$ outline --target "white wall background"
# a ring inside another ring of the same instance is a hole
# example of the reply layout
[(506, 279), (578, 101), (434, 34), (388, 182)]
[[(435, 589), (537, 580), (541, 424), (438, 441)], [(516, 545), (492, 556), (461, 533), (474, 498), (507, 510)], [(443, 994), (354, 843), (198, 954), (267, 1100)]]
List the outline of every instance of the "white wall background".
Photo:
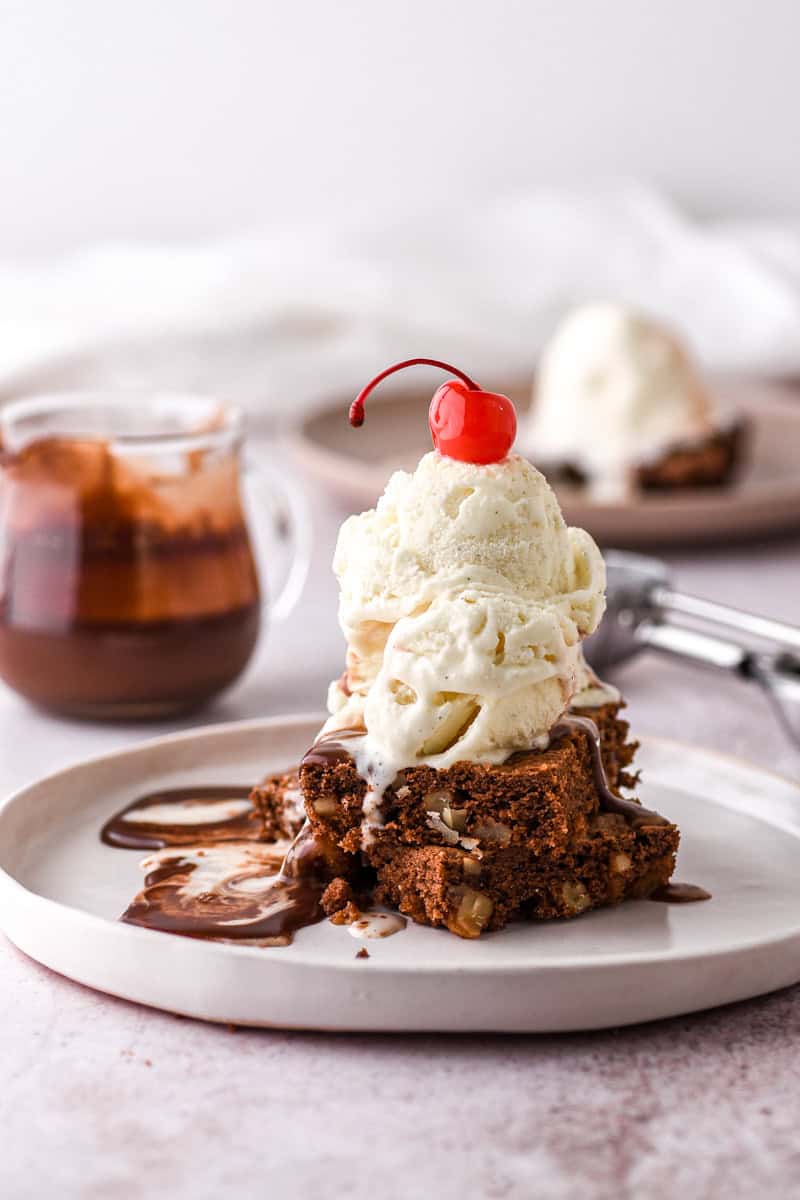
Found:
[(464, 197), (546, 183), (573, 183), (635, 175), (656, 183), (700, 213), (800, 214), (800, 4), (792, 0), (28, 0), (0, 0), (0, 255), (47, 253), (101, 237), (189, 238), (301, 219), (378, 216), (420, 208), (458, 206)]

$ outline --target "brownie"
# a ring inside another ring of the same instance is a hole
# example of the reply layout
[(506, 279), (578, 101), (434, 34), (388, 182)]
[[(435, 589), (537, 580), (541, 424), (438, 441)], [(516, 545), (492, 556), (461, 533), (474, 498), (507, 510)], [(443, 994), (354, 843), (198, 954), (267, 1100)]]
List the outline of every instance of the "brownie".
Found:
[(628, 727), (616, 703), (582, 713), (597, 723), (603, 771), (610, 787), (604, 788), (589, 734), (579, 721), (560, 729), (548, 750), (516, 754), (499, 766), (463, 761), (441, 771), (424, 764), (404, 769), (384, 794), (380, 810), (382, 823), (362, 830), (365, 783), (347, 752), (308, 756), (299, 773), (313, 836), (339, 851), (341, 878), (363, 881), (365, 866), (372, 881), (375, 901), (395, 906), (421, 924), (441, 925), (467, 938), (504, 925), (513, 917), (543, 918), (575, 916), (589, 908), (647, 894), (670, 879), (678, 842), (677, 828), (634, 802), (619, 799), (619, 788), (636, 780), (628, 770), (637, 746), (627, 740)]
[[(441, 771), (427, 765), (411, 767), (400, 773), (383, 795), (381, 827), (371, 829), (370, 862), (380, 861), (385, 849), (398, 843), (407, 845), (450, 844), (478, 839), (485, 844), (534, 843), (537, 854), (556, 855), (585, 825), (586, 815), (596, 807), (596, 788), (583, 735), (575, 733), (544, 751), (516, 754), (499, 766), (465, 760)], [(356, 855), (362, 848), (362, 806), (367, 786), (348, 754), (321, 762), (309, 761), (300, 770), (306, 810), (315, 834), (331, 840), (344, 851)], [(630, 777), (624, 770), (634, 755), (637, 744), (626, 742), (628, 724), (617, 715), (622, 704), (610, 704), (590, 711), (600, 733), (605, 773), (613, 789), (623, 785)]]
[(637, 482), (643, 490), (668, 490), (720, 486), (729, 482), (742, 458), (746, 433), (745, 423), (741, 420), (714, 431), (701, 441), (677, 445), (653, 462), (639, 466), (636, 473)]
[(270, 842), (294, 837), (299, 831), (305, 819), (302, 791), (297, 768), (268, 777), (250, 791), (250, 800), (261, 816), (261, 835), (264, 841)]
[[(706, 437), (696, 441), (676, 443), (650, 462), (640, 464), (635, 470), (633, 476), (636, 486), (643, 491), (664, 491), (723, 486), (730, 483), (744, 456), (747, 437), (747, 422), (741, 419), (711, 431)], [(584, 471), (573, 462), (547, 463), (547, 474), (552, 483), (565, 487), (583, 489), (591, 482)]]
[(618, 903), (625, 899), (645, 897), (671, 878), (678, 835), (674, 826), (652, 826), (634, 830), (617, 814), (597, 813), (588, 820), (585, 834), (575, 839), (561, 856), (541, 859), (521, 845), (486, 853), (480, 861), (459, 848), (438, 846), (400, 848), (392, 854), (378, 872), (375, 900), (398, 909), (420, 924), (443, 926), (463, 937), (477, 937), (481, 932), (502, 927), (514, 916), (530, 919), (572, 917), (596, 907)]

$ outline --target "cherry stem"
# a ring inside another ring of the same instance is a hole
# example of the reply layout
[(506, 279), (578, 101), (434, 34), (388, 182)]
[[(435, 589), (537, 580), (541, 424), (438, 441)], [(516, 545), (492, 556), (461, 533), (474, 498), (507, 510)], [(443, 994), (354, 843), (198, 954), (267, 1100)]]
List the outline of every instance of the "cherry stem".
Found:
[(470, 390), (481, 391), (480, 387), (471, 378), (458, 368), (442, 361), (428, 358), (411, 358), (397, 363), (385, 369), (370, 381), (360, 392), (351, 405), (349, 411), (349, 420), (352, 427), (360, 427), (364, 421), (364, 405), (365, 401), (374, 388), (386, 378), (396, 372), (415, 365), (424, 365), (437, 367), (459, 378)]

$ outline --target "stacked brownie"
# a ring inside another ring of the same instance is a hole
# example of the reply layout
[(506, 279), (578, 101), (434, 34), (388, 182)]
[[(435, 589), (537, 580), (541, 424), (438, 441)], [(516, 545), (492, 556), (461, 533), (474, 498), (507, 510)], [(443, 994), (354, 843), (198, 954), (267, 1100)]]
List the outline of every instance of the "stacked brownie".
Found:
[[(647, 895), (670, 879), (678, 842), (677, 827), (628, 800), (616, 804), (600, 783), (589, 734), (578, 722), (553, 739), (548, 750), (516, 754), (500, 766), (464, 761), (438, 771), (424, 764), (403, 770), (381, 797), (377, 822), (365, 824), (363, 804), (367, 788), (345, 746), (327, 742), (327, 753), (309, 753), (298, 774), (306, 812), (315, 840), (324, 848), (337, 886), (330, 889), (329, 908), (337, 907), (330, 897), (342, 896), (342, 904), (352, 903), (353, 895), (398, 909), (418, 923), (442, 927), (469, 939), (517, 918), (571, 917), (592, 908)], [(605, 777), (614, 795), (636, 781), (628, 770), (637, 746), (627, 740), (628, 726), (615, 703), (585, 712), (597, 725)], [(297, 775), (291, 774), (271, 778), (253, 792), (268, 839), (298, 828), (298, 810), (285, 798), (297, 796)]]

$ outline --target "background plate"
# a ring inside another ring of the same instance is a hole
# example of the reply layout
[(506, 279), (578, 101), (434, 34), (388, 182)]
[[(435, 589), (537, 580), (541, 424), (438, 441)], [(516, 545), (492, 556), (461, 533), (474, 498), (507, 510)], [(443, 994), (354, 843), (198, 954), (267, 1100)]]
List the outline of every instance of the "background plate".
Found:
[(646, 779), (641, 798), (678, 821), (684, 834), (677, 878), (705, 885), (714, 895), (710, 902), (677, 907), (643, 900), (567, 922), (519, 925), (470, 943), (438, 931), (414, 926), (389, 939), (369, 942), (370, 959), (354, 958), (360, 943), (327, 922), (301, 931), (289, 948), (264, 949), (205, 943), (119, 924), (115, 919), (141, 885), (140, 852), (114, 850), (98, 842), (99, 827), (114, 810), (150, 789), (197, 783), (248, 783), (296, 761), (320, 724), (315, 717), (259, 720), (166, 737), (62, 771), (15, 794), (0, 810), (0, 921), (9, 938), (31, 957), (82, 983), (137, 1002), (204, 1019), (240, 1024), (337, 1030), (544, 1031), (589, 1029), (675, 1015), (767, 992), (800, 980), (800, 787), (740, 763), (668, 741), (646, 740), (639, 755)]
[[(728, 380), (716, 382), (715, 391), (720, 412), (740, 411), (751, 419), (752, 437), (742, 469), (730, 487), (688, 490), (676, 494), (648, 493), (620, 503), (596, 504), (572, 489), (557, 489), (567, 523), (585, 528), (606, 545), (648, 547), (663, 545), (739, 540), (800, 527), (800, 404), (789, 386), (770, 385), (757, 380)], [(390, 470), (402, 467), (410, 470), (429, 447), (427, 409), (435, 384), (441, 381), (438, 375), (433, 382), (400, 392), (391, 388), (370, 400), (364, 426), (356, 433), (348, 427), (347, 411), (352, 395), (329, 400), (325, 407), (302, 418), (292, 438), (294, 453), (304, 468), (351, 510), (371, 507), (383, 490)], [(491, 386), (513, 398), (522, 419), (530, 401), (530, 381), (512, 381)]]

